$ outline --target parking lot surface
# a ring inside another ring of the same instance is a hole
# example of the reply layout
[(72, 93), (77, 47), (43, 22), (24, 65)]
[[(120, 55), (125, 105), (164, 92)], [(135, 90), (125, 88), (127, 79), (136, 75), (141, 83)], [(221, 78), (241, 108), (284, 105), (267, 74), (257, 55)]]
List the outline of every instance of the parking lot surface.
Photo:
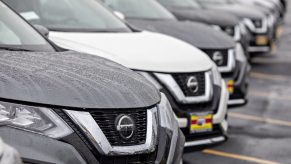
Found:
[(276, 51), (270, 54), (255, 57), (252, 61), (252, 70), (250, 74), (250, 82), (249, 101), (248, 105), (244, 107), (231, 109), (229, 115), (229, 140), (224, 144), (197, 152), (187, 152), (184, 156), (184, 163), (189, 164), (220, 163), (218, 164), (262, 163), (270, 164), (281, 163), (287, 164), (291, 162), (291, 107), (291, 33), (291, 7), (289, 2), (289, 12), (286, 16), (282, 35), (278, 42)]

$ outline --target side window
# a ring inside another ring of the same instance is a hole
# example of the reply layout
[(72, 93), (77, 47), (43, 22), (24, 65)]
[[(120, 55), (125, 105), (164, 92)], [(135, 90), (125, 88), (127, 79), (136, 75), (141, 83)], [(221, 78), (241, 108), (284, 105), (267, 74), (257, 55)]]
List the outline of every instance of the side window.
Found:
[(0, 20), (0, 44), (16, 45), (22, 44), (21, 43), (21, 41), (19, 37), (12, 31), (2, 22)]

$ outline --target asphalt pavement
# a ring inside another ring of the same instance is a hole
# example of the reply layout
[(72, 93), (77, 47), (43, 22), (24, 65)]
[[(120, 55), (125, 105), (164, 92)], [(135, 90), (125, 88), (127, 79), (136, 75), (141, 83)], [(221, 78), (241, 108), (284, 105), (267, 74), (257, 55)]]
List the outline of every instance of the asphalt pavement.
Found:
[(277, 44), (277, 50), (272, 53), (258, 56), (252, 60), (252, 70), (250, 74), (249, 104), (243, 107), (232, 109), (229, 112), (229, 139), (226, 143), (200, 151), (192, 152), (188, 152), (184, 154), (184, 163), (189, 164), (245, 164), (254, 163), (275, 164), (280, 163), (287, 164), (291, 164), (291, 3), (289, 0), (289, 12), (286, 16), (282, 35)]

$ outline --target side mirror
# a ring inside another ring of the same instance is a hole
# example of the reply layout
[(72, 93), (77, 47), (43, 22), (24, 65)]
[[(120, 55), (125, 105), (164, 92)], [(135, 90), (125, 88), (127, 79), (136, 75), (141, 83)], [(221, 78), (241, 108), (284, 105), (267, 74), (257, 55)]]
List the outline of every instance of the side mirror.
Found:
[(123, 20), (125, 20), (125, 15), (122, 13), (118, 11), (114, 11), (113, 13), (118, 17)]
[(46, 27), (39, 25), (33, 25), (37, 31), (41, 33), (43, 36), (48, 37), (49, 33), (49, 31)]

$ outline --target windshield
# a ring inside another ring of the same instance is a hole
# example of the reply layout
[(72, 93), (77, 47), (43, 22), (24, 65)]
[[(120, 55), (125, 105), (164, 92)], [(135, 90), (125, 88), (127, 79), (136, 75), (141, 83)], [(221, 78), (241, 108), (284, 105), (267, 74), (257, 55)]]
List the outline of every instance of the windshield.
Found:
[(54, 51), (54, 50), (45, 39), (30, 26), (17, 15), (13, 12), (5, 5), (1, 2), (0, 3), (0, 49), (6, 48), (8, 47), (18, 49), (23, 49), (35, 51)]
[(117, 32), (130, 31), (130, 29), (120, 20), (115, 16), (107, 9), (99, 3), (93, 0), (4, 0), (6, 2), (26, 19), (35, 24), (39, 24), (44, 26), (51, 30), (55, 31), (76, 32)]
[(122, 12), (128, 18), (134, 18), (153, 19), (175, 19), (175, 17), (155, 0), (103, 0), (106, 5), (114, 10)]
[(202, 5), (216, 5), (231, 4), (236, 2), (232, 0), (231, 0), (192, 0), (198, 2)]
[(196, 8), (200, 8), (199, 4), (192, 0), (158, 0), (160, 3), (166, 6), (181, 7), (187, 7)]

